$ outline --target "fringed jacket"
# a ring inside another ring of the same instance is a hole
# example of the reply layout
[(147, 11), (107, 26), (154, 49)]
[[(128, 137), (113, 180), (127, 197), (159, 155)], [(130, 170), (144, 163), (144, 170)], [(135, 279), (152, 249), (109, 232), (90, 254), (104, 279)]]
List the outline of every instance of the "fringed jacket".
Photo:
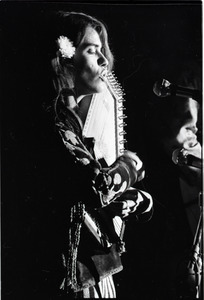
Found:
[[(121, 254), (124, 250), (124, 245), (119, 234), (116, 233), (113, 221), (114, 215), (109, 206), (116, 199), (120, 199), (121, 195), (128, 191), (131, 186), (137, 181), (137, 177), (133, 171), (132, 161), (126, 156), (121, 156), (109, 167), (105, 166), (95, 158), (93, 150), (94, 139), (85, 139), (82, 135), (82, 124), (76, 110), (69, 108), (71, 107), (59, 104), (56, 117), (56, 126), (59, 142), (64, 148), (67, 157), (63, 164), (62, 170), (66, 170), (63, 175), (65, 181), (61, 190), (57, 192), (59, 199), (59, 206), (63, 202), (64, 212), (66, 211), (66, 219), (63, 226), (64, 238), (62, 249), (61, 257), (64, 270), (64, 277), (60, 286), (61, 290), (68, 292), (71, 290), (75, 292), (95, 284), (105, 277), (118, 272), (122, 270)], [(135, 214), (142, 215), (146, 214), (150, 216), (152, 203), (143, 193), (143, 201), (135, 201)], [(68, 194), (66, 201), (65, 194)], [(135, 189), (136, 194), (139, 192)], [(63, 190), (66, 191), (63, 195)]]

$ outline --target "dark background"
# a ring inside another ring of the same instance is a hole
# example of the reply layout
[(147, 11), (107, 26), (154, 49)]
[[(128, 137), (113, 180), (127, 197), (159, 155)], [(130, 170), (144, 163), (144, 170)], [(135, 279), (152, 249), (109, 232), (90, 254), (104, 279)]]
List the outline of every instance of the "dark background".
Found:
[[(47, 94), (38, 83), (46, 71), (42, 67), (42, 57), (40, 57), (39, 28), (43, 27), (42, 15), (45, 11), (59, 9), (81, 11), (101, 19), (107, 24), (111, 48), (115, 56), (115, 73), (125, 92), (127, 121), (127, 145), (130, 150), (137, 151), (141, 158), (145, 161), (144, 151), (147, 146), (144, 136), (144, 130), (148, 125), (145, 118), (150, 102), (155, 98), (152, 89), (154, 82), (161, 78), (176, 82), (179, 73), (188, 67), (192, 68), (201, 78), (202, 52), (201, 2), (145, 2), (138, 4), (132, 2), (95, 4), (75, 3), (11, 2), (2, 2), (0, 6), (1, 22), (1, 100), (2, 108), (1, 112), (2, 128), (2, 239), (3, 261), (9, 261), (13, 267), (4, 263), (2, 278), (4, 296), (15, 296), (10, 286), (4, 283), (12, 278), (11, 274), (15, 277), (15, 266), (16, 254), (12, 252), (12, 245), (20, 241), (20, 234), (18, 230), (24, 213), (19, 207), (18, 198), (18, 183), (19, 177), (25, 176), (19, 168), (19, 159), (29, 159), (25, 143), (26, 137), (32, 140), (31, 133), (34, 119), (37, 120), (38, 106)], [(154, 293), (155, 283), (155, 254), (160, 236), (159, 226), (163, 209), (155, 204), (155, 214), (150, 222), (136, 226), (133, 220), (127, 226), (125, 237), (128, 253), (123, 255), (124, 265), (124, 271), (116, 276), (120, 296), (142, 300), (149, 299), (157, 299)]]

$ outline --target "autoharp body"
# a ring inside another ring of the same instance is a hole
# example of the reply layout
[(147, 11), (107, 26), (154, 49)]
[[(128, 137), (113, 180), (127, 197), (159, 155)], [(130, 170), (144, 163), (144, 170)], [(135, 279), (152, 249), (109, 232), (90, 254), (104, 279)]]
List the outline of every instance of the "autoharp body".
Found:
[[(106, 163), (109, 167), (117, 158), (117, 157), (123, 154), (125, 147), (125, 133), (124, 128), (126, 124), (124, 122), (125, 115), (123, 113), (124, 109), (123, 104), (124, 100), (123, 96), (124, 94), (121, 87), (113, 73), (108, 73), (107, 76), (101, 78), (106, 84), (106, 88), (102, 93), (94, 94), (90, 105), (84, 126), (83, 132), (83, 136), (87, 138), (94, 138), (95, 141), (94, 146), (94, 151), (96, 159), (100, 160), (101, 159), (105, 160)], [(118, 236), (122, 238), (124, 230), (124, 224), (122, 220), (118, 215), (113, 220), (115, 230)]]

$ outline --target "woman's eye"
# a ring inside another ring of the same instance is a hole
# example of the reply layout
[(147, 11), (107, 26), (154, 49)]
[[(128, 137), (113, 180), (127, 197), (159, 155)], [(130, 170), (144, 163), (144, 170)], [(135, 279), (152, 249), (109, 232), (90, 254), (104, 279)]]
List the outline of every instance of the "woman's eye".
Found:
[(94, 48), (89, 48), (88, 51), (88, 53), (93, 54), (97, 53), (96, 52), (96, 49)]

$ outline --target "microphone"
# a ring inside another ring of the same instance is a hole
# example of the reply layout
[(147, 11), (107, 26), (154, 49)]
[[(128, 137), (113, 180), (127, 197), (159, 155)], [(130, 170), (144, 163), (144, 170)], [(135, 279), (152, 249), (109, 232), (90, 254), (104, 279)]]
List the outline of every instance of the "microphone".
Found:
[(188, 154), (188, 151), (184, 149), (176, 149), (175, 151), (174, 149), (172, 156), (172, 160), (176, 165), (183, 166), (190, 166), (201, 169), (203, 165), (202, 160), (199, 158), (190, 154)]
[(157, 96), (161, 97), (174, 96), (178, 96), (182, 97), (191, 98), (195, 100), (200, 103), (201, 101), (201, 93), (200, 91), (196, 89), (192, 89), (184, 87), (179, 86), (171, 83), (167, 80), (165, 79), (161, 79), (157, 81), (156, 81), (153, 86), (153, 91)]

